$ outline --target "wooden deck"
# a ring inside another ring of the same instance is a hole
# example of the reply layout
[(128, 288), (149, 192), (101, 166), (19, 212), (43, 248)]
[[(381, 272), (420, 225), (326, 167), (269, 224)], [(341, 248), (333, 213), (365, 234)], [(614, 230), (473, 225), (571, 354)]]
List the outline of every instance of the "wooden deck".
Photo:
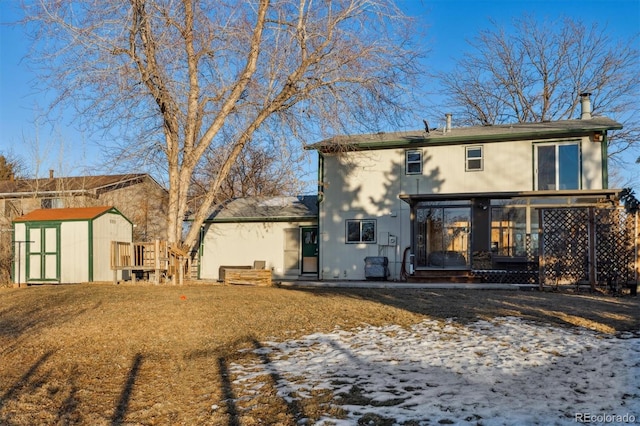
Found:
[(177, 279), (181, 285), (184, 279), (184, 274), (188, 267), (188, 253), (184, 248), (173, 245), (165, 241), (157, 240), (153, 242), (124, 242), (112, 241), (110, 253), (111, 257), (111, 268), (114, 272), (114, 283), (117, 283), (117, 270), (126, 270), (131, 271), (131, 276), (132, 282), (136, 282), (136, 272), (153, 273), (153, 282), (157, 284), (160, 283), (160, 277), (164, 276), (175, 284)]

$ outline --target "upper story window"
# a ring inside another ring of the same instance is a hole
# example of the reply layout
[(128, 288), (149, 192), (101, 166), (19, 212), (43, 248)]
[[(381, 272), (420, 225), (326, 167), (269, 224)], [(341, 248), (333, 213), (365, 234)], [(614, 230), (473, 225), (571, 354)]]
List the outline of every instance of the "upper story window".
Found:
[(536, 190), (557, 190), (580, 189), (580, 149), (578, 143), (571, 143), (543, 144), (536, 145), (535, 154)]
[(63, 208), (64, 206), (63, 200), (59, 198), (43, 198), (45, 199), (41, 199), (41, 207), (42, 209)]
[(466, 156), (466, 171), (483, 171), (483, 146), (471, 146), (465, 148)]
[(405, 162), (406, 174), (422, 174), (422, 151), (418, 150), (410, 150), (405, 152)]
[(346, 220), (346, 243), (376, 243), (376, 220)]

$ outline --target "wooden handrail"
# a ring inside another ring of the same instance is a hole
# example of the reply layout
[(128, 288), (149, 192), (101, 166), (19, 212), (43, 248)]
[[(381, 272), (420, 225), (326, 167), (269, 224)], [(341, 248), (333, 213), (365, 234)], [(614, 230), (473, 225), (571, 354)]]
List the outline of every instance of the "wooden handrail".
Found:
[(153, 242), (129, 242), (111, 241), (111, 269), (115, 271), (123, 269), (131, 270), (156, 271), (156, 277), (162, 272), (166, 272), (168, 276), (175, 278), (177, 274), (180, 278), (180, 282), (182, 283), (183, 270), (188, 253), (183, 245), (171, 244), (166, 241), (157, 240)]

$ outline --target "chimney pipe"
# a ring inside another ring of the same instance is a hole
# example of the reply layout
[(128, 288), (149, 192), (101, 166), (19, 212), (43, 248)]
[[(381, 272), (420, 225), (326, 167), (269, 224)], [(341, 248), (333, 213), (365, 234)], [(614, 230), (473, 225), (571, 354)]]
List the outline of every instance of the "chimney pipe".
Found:
[(445, 114), (446, 118), (446, 126), (445, 133), (447, 133), (451, 132), (452, 120), (452, 113), (447, 113)]
[(49, 179), (52, 180), (53, 180), (54, 176), (54, 171), (55, 170), (51, 169), (49, 171)]
[(591, 113), (591, 104), (590, 97), (591, 93), (587, 92), (580, 94), (581, 100), (581, 115), (580, 119), (583, 120), (587, 120), (592, 118)]

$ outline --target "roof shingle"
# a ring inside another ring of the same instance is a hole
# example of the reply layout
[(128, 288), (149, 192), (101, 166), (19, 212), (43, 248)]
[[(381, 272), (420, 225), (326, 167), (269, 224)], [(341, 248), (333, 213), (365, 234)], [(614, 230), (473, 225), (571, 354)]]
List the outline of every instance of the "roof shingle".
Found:
[(25, 215), (15, 218), (14, 222), (47, 221), (85, 220), (93, 219), (114, 208), (110, 206), (99, 206), (97, 207), (63, 208), (53, 209), (37, 209)]

